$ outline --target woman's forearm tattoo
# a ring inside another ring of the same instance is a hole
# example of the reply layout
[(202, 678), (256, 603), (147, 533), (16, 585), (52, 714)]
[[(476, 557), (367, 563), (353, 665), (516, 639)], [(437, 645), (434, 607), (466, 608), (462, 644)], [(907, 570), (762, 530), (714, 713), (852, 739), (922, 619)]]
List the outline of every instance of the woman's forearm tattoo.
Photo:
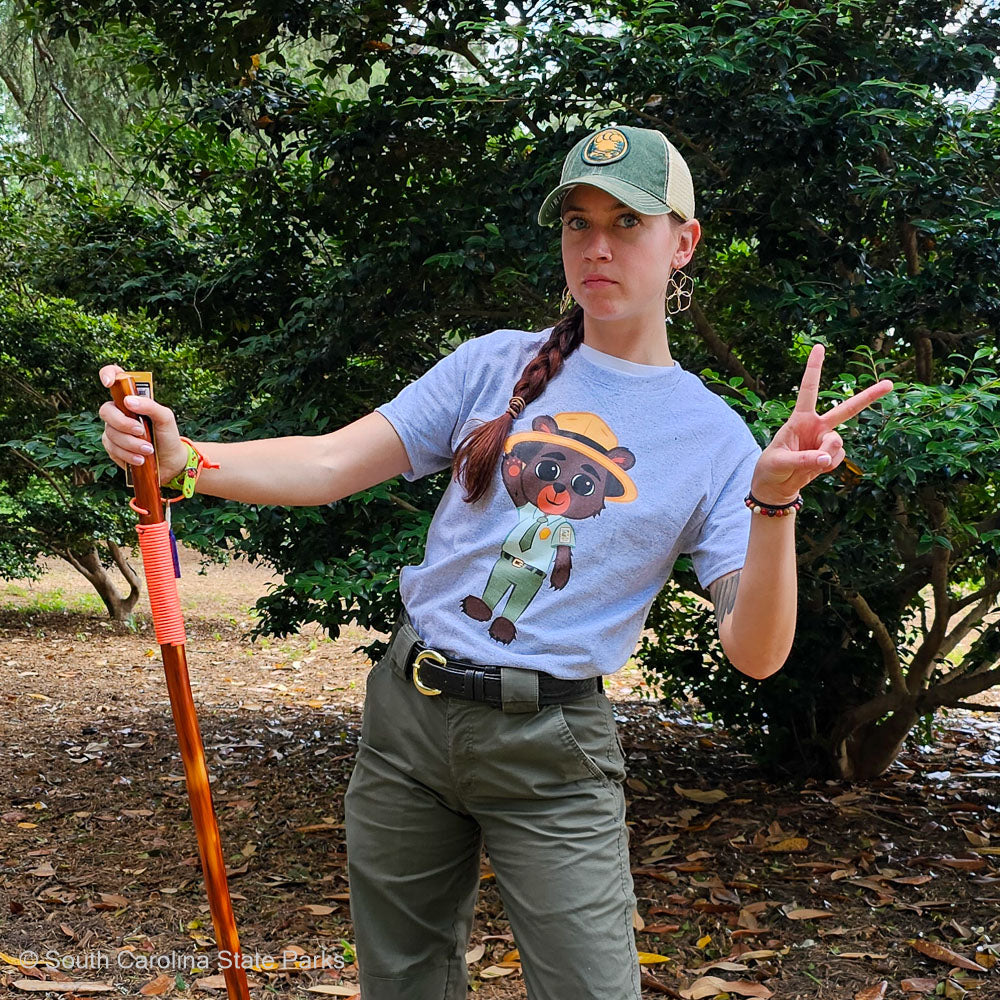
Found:
[(741, 570), (718, 579), (710, 588), (710, 595), (715, 607), (718, 624), (720, 628), (723, 621), (734, 609)]

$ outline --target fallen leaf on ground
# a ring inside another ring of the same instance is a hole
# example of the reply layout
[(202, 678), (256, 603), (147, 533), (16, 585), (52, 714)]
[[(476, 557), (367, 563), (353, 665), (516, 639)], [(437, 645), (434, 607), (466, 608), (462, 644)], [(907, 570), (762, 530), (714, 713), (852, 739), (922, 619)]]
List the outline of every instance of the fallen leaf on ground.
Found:
[(717, 977), (704, 977), (691, 984), (688, 989), (680, 991), (680, 995), (687, 1000), (702, 1000), (706, 998), (714, 997), (721, 993), (735, 994), (742, 996), (759, 998), (766, 1000), (772, 996), (772, 992), (762, 984), (745, 981), (727, 981)]
[(805, 838), (786, 838), (775, 844), (763, 847), (763, 852), (776, 852), (789, 853), (806, 851), (809, 846), (809, 841)]
[(916, 950), (932, 959), (965, 969), (978, 972), (982, 972), (982, 967), (948, 948), (934, 942), (912, 939), (907, 942)]
[(724, 961), (719, 961), (704, 965), (690, 971), (699, 973), (714, 969), (733, 972), (740, 971), (751, 971), (750, 967), (740, 962)]
[(28, 974), (43, 978), (42, 974), (31, 968), (37, 964), (43, 964), (36, 961), (27, 962), (18, 957), (12, 956), (4, 953), (0, 950), (0, 963), (4, 963), (10, 966)]
[(888, 986), (887, 981), (882, 981), (878, 984), (864, 988), (855, 994), (854, 1000), (882, 1000), (885, 996)]
[(159, 996), (165, 993), (171, 986), (174, 982), (173, 978), (165, 974), (161, 974), (140, 988), (139, 993), (144, 996)]
[[(212, 976), (202, 978), (195, 981), (195, 985), (202, 989), (209, 990), (227, 990), (224, 974), (217, 974)], [(260, 983), (248, 978), (248, 986), (253, 989), (259, 988)]]
[(833, 912), (814, 909), (794, 909), (784, 915), (791, 920), (807, 920), (829, 918), (834, 916)]
[(129, 901), (121, 895), (100, 892), (101, 903), (92, 903), (93, 908), (99, 910), (117, 909), (129, 906)]
[(664, 956), (653, 953), (639, 951), (638, 954), (639, 965), (648, 965), (672, 961), (669, 957)]
[(933, 978), (913, 978), (901, 981), (900, 986), (901, 990), (905, 992), (928, 993), (933, 993), (937, 985), (937, 980)]
[(480, 971), (477, 975), (482, 979), (486, 979), (506, 976), (514, 973), (519, 970), (517, 966), (502, 967), (497, 965), (492, 965)]
[(694, 801), (711, 804), (718, 802), (728, 797), (726, 792), (720, 789), (711, 790), (691, 789), (687, 789), (675, 784), (672, 789), (679, 795)]
[(115, 988), (111, 985), (102, 983), (73, 981), (61, 982), (42, 982), (30, 980), (18, 980), (13, 983), (14, 988), (28, 992), (88, 993), (100, 993), (115, 992)]

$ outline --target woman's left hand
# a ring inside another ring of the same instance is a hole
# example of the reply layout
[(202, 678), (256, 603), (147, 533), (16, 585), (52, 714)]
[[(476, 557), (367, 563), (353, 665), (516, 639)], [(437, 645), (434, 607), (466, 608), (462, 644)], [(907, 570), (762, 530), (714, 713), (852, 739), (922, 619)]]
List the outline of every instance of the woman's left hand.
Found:
[(779, 429), (759, 459), (754, 472), (751, 489), (752, 495), (763, 503), (778, 505), (790, 503), (808, 483), (821, 474), (832, 471), (845, 459), (841, 436), (833, 429), (850, 419), (877, 400), (892, 391), (893, 383), (889, 380), (883, 380), (840, 403), (821, 415), (816, 410), (821, 373), (825, 352), (823, 345), (817, 343), (811, 350), (793, 411), (786, 423)]

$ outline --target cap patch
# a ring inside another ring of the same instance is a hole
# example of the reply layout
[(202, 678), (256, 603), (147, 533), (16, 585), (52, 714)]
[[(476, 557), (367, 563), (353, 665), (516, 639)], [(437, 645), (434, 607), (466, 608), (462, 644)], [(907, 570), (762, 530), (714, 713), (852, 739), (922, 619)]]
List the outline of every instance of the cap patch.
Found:
[(583, 161), (590, 165), (604, 165), (616, 162), (625, 157), (629, 150), (629, 141), (623, 132), (616, 128), (609, 128), (601, 131), (592, 137), (585, 147), (581, 155)]

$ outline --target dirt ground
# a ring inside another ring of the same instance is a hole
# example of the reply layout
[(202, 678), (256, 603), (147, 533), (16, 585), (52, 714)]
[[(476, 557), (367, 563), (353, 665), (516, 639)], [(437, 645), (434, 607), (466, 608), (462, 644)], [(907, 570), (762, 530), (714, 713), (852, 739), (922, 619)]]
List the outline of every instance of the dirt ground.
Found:
[[(609, 687), (628, 757), (629, 824), (645, 997), (901, 998), (928, 995), (1000, 999), (995, 963), (1000, 943), (1000, 758), (996, 714), (952, 710), (941, 720), (933, 747), (913, 738), (887, 775), (865, 783), (768, 784), (724, 730), (658, 701), (631, 665), (614, 676)], [(0, 798), (0, 997), (47, 989), (87, 997), (108, 986), (120, 995), (224, 996), (210, 963), (214, 943), (159, 652), (144, 609), (130, 626), (108, 622), (97, 597), (73, 570), (52, 564), (41, 581), (0, 583), (0, 704), (3, 708)], [(296, 955), (307, 968), (261, 968), (250, 973), (255, 996), (353, 995), (355, 982), (341, 806), (356, 744), (368, 664), (353, 650), (368, 633), (349, 627), (336, 642), (309, 628), (289, 639), (247, 641), (251, 606), (274, 576), (242, 562), (199, 575), (197, 557), (183, 552), (181, 594), (188, 626), (188, 658), (244, 953), (260, 956)], [(527, 996), (498, 891), (485, 856), (470, 957), (470, 991), (483, 1000), (520, 1000)], [(995, 690), (976, 699), (984, 707), (997, 702)]]

